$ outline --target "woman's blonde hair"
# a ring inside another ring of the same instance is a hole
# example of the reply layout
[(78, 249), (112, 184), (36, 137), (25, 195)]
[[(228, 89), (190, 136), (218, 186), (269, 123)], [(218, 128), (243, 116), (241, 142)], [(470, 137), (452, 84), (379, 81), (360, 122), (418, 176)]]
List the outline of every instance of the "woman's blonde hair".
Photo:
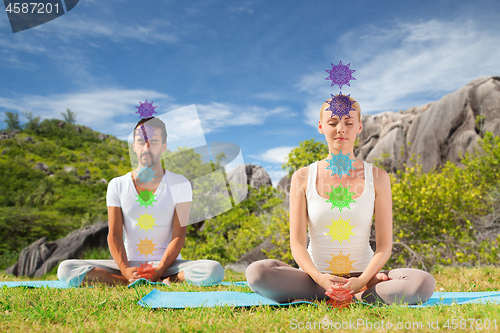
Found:
[[(361, 110), (360, 105), (355, 99), (350, 96), (345, 95), (341, 95), (343, 96), (348, 97), (351, 102), (355, 102), (351, 105), (356, 109), (358, 116), (358, 121), (360, 121), (361, 117)], [(322, 119), (323, 112), (330, 112), (332, 111), (327, 111), (325, 110), (329, 107), (329, 103), (328, 102), (333, 98), (329, 98), (322, 106), (320, 112), (320, 122)], [(336, 95), (333, 97), (336, 97), (340, 96), (340, 95)]]

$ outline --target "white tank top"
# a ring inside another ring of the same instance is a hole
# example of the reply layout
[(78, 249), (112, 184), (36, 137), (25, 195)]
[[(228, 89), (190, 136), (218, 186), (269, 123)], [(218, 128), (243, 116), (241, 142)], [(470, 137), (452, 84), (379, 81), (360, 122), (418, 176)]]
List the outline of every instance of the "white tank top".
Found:
[[(365, 185), (363, 194), (353, 202), (351, 198), (343, 203), (335, 205), (319, 195), (316, 188), (317, 162), (312, 163), (309, 167), (309, 174), (306, 192), (310, 243), (309, 241), (308, 252), (319, 271), (337, 275), (347, 275), (352, 272), (361, 272), (366, 269), (374, 253), (370, 246), (369, 241), (374, 209), (375, 193), (374, 189), (372, 164), (364, 162), (364, 171)], [(349, 191), (353, 196), (354, 192)], [(345, 193), (348, 188), (344, 188)]]

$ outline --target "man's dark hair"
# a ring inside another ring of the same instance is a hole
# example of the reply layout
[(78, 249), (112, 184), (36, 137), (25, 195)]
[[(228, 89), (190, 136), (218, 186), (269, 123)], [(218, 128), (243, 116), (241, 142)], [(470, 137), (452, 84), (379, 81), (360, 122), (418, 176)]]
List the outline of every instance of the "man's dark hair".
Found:
[(153, 117), (148, 117), (150, 118), (142, 118), (137, 124), (134, 128), (134, 142), (135, 140), (136, 130), (138, 126), (139, 126), (147, 122), (147, 126), (151, 126), (154, 128), (158, 128), (162, 130), (162, 144), (166, 143), (167, 138), (167, 134), (166, 127), (164, 123), (161, 119)]

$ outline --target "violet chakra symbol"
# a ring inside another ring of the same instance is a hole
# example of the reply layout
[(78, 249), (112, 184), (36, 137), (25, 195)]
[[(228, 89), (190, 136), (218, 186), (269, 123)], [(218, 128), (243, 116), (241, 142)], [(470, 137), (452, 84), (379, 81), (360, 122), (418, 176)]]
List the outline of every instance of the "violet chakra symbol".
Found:
[(329, 100), (325, 102), (329, 104), (329, 107), (324, 111), (332, 111), (332, 119), (336, 114), (339, 118), (339, 120), (342, 120), (342, 116), (346, 116), (350, 118), (350, 111), (357, 111), (352, 105), (357, 102), (350, 100), (350, 95), (344, 95), (340, 92), (338, 96), (330, 95), (333, 97)]
[(141, 118), (147, 118), (153, 116), (154, 113), (158, 113), (153, 109), (156, 109), (158, 107), (152, 105), (153, 102), (150, 103), (149, 104), (147, 100), (143, 103), (142, 104), (139, 100), (140, 106), (136, 106), (136, 107), (138, 110), (139, 111), (135, 112), (139, 114)]
[(327, 71), (330, 75), (324, 80), (332, 80), (332, 82), (331, 87), (335, 84), (339, 85), (339, 86), (341, 90), (343, 85), (347, 85), (350, 86), (349, 80), (357, 80), (351, 75), (357, 70), (351, 70), (349, 69), (350, 63), (346, 65), (343, 65), (341, 61), (340, 61), (338, 65), (333, 65), (333, 63), (331, 64), (333, 69), (329, 70), (324, 70)]
[(157, 134), (154, 133), (156, 129), (146, 124), (141, 124), (136, 130), (139, 137), (145, 141), (147, 141)]

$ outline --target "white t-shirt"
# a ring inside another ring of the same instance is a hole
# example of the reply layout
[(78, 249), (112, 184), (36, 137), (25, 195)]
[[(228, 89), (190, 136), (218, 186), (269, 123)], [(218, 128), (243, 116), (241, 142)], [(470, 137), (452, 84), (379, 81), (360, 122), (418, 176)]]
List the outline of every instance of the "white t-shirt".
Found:
[[(173, 173), (166, 170), (164, 175), (155, 193), (153, 199), (147, 202), (140, 197), (134, 185), (130, 172), (123, 176), (114, 178), (109, 182), (106, 197), (107, 206), (121, 207), (123, 218), (124, 245), (128, 260), (133, 261), (149, 261), (160, 260), (172, 238), (173, 220), (175, 205), (179, 203), (192, 201), (192, 191), (190, 183), (184, 176)], [(180, 253), (176, 259), (182, 259)]]

